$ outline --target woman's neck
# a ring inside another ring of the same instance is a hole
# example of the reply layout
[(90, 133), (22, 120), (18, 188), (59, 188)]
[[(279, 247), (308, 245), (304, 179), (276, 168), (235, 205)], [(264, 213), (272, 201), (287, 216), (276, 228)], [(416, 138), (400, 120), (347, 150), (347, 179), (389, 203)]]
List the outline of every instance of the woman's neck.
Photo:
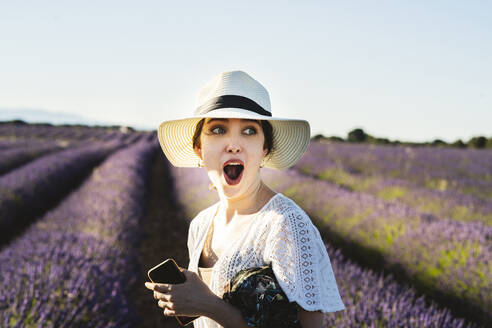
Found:
[(224, 224), (229, 224), (234, 218), (245, 218), (258, 212), (276, 193), (260, 180), (258, 184), (252, 188), (249, 192), (237, 198), (230, 199), (221, 195), (218, 212), (219, 217), (225, 218)]

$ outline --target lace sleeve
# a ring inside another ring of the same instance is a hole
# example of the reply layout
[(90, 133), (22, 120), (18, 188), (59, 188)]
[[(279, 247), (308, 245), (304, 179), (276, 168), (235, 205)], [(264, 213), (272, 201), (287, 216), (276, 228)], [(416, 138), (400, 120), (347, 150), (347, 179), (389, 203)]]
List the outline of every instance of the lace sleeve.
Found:
[(291, 208), (275, 218), (268, 236), (264, 255), (266, 264), (271, 262), (273, 271), (281, 287), (286, 294), (290, 302), (295, 301), (304, 309), (308, 311), (320, 310), (325, 313), (346, 309), (341, 299), (327, 252), (318, 230), (312, 223), (306, 213), (299, 208)]

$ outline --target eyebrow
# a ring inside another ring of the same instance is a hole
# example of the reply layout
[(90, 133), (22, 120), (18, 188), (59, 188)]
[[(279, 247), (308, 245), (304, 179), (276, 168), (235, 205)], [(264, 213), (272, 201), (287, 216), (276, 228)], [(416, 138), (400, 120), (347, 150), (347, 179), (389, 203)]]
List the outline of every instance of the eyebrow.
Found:
[[(208, 121), (206, 121), (206, 124), (208, 124), (214, 121), (228, 122), (230, 121), (226, 118), (212, 118)], [(256, 120), (250, 119), (240, 119), (243, 121), (252, 122), (258, 124), (260, 123)]]

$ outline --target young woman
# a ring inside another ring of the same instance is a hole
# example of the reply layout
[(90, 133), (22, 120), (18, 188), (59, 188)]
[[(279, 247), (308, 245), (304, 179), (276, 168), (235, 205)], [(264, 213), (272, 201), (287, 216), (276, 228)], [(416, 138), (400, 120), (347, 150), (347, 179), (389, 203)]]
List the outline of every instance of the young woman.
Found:
[(194, 117), (162, 122), (158, 131), (160, 144), (165, 154), (172, 164), (178, 167), (204, 167), (221, 200), (202, 211), (191, 221), (188, 238), (188, 247), (190, 258), (188, 270), (181, 268), (187, 279), (185, 283), (176, 285), (146, 283), (146, 287), (154, 291), (154, 296), (166, 316), (201, 316), (193, 321), (194, 327), (232, 327), (236, 328), (249, 327), (240, 310), (225, 302), (222, 298), (231, 280), (239, 270), (270, 264), (278, 282), (289, 301), (298, 304), (300, 325), (304, 328), (322, 327), (323, 313), (344, 310), (328, 255), (318, 230), (307, 215), (294, 201), (270, 188), (260, 178), (260, 167), (284, 169), (293, 165), (302, 155), (306, 149), (310, 138), (309, 122), (303, 120), (272, 117), (268, 92), (260, 83), (241, 70), (219, 74), (200, 91)]

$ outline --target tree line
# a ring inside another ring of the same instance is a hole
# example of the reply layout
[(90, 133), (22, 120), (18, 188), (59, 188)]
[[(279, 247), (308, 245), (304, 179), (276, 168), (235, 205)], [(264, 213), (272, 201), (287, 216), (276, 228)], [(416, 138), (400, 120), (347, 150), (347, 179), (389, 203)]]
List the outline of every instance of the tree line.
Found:
[(464, 141), (460, 139), (458, 139), (450, 144), (440, 139), (436, 139), (428, 142), (408, 142), (396, 140), (390, 140), (386, 138), (380, 138), (369, 135), (362, 128), (357, 128), (350, 131), (345, 139), (337, 136), (330, 136), (326, 137), (321, 134), (314, 135), (311, 140), (335, 141), (340, 142), (365, 143), (376, 144), (399, 145), (414, 146), (440, 146), (460, 148), (492, 149), (492, 136), (488, 138), (484, 136), (476, 136)]

